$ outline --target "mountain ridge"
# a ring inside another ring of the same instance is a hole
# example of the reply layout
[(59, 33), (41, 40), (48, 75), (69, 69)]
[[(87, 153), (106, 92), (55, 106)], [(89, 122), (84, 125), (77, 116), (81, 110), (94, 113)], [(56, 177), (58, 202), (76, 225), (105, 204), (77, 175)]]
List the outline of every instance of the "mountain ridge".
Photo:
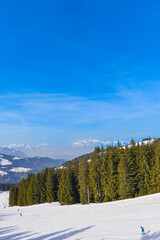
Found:
[(0, 183), (14, 183), (19, 181), (27, 177), (28, 173), (35, 173), (35, 174), (42, 170), (46, 168), (56, 167), (64, 163), (66, 161), (63, 159), (53, 159), (46, 157), (25, 157), (27, 158), (18, 157), (10, 155), (0, 154)]

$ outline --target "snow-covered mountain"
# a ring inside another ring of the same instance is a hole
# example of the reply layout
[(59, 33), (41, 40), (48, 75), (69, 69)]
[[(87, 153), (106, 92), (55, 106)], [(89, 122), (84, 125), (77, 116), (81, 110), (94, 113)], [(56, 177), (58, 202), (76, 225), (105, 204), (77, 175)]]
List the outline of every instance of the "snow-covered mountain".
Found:
[(29, 172), (37, 173), (38, 172), (46, 168), (47, 167), (56, 167), (60, 165), (66, 161), (62, 159), (53, 159), (46, 157), (41, 157), (27, 158), (17, 157), (9, 155), (1, 154), (0, 157), (0, 183), (12, 183), (20, 181), (22, 178), (27, 176)]
[[(136, 198), (105, 203), (84, 205), (78, 204), (66, 206), (60, 206), (58, 202), (22, 207), (17, 206), (13, 207), (8, 207), (8, 199), (9, 195), (8, 192), (0, 192), (0, 218), (1, 222), (0, 231), (1, 229), (0, 239), (8, 240), (15, 239), (32, 240), (30, 239), (61, 240), (105, 240), (160, 240), (160, 193)], [(142, 237), (140, 226), (143, 226), (146, 234)]]
[[(107, 145), (115, 146), (118, 142), (117, 140), (112, 141), (106, 140), (108, 141), (104, 141), (96, 139), (91, 139), (87, 140), (83, 139), (84, 140), (79, 140), (72, 143), (70, 145), (62, 146), (57, 147), (52, 145), (43, 143), (43, 144), (32, 145), (26, 144), (14, 144), (4, 145), (0, 147), (0, 153), (8, 155), (16, 156), (21, 157), (33, 157), (37, 156), (42, 157), (48, 157), (54, 159), (61, 159), (70, 160), (74, 158), (88, 153), (93, 152), (94, 148), (98, 146), (101, 147), (102, 145), (107, 148)], [(129, 142), (120, 140), (119, 143), (120, 142), (122, 146), (124, 145), (128, 145), (131, 143)], [(143, 142), (144, 144), (149, 142), (149, 140), (144, 140)], [(142, 140), (140, 143), (141, 144)]]
[(0, 153), (2, 154), (15, 156), (20, 157), (24, 157), (22, 158), (28, 157), (27, 154), (26, 154), (18, 149), (17, 149), (13, 147), (7, 147), (3, 146), (5, 147), (0, 147)]
[[(72, 147), (78, 148), (81, 147), (81, 148), (88, 147), (94, 147), (98, 146), (101, 147), (103, 145), (105, 147), (108, 145), (114, 146), (119, 142), (115, 140), (113, 141), (103, 141), (95, 139), (90, 139), (88, 140), (80, 140), (72, 143)], [(129, 144), (129, 142), (125, 141), (119, 141), (122, 145)]]

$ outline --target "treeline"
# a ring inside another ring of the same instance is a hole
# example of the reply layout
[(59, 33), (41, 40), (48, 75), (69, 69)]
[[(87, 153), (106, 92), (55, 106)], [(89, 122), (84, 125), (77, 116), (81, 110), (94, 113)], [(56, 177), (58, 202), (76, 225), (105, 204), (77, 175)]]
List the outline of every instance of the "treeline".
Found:
[(10, 206), (17, 205), (22, 206), (54, 201), (58, 201), (62, 204), (70, 204), (79, 203), (86, 204), (92, 202), (96, 203), (101, 202), (114, 201), (114, 200), (131, 198), (158, 192), (160, 192), (160, 143), (155, 140), (152, 144), (144, 145), (136, 145), (133, 139), (130, 147), (126, 146), (124, 149), (119, 142), (116, 147), (108, 146), (105, 150), (102, 145), (102, 148), (96, 147), (89, 162), (85, 157), (79, 162), (78, 159), (69, 162), (66, 168), (54, 170), (55, 169), (46, 169), (42, 172), (35, 175), (30, 173), (27, 178), (22, 180), (18, 185), (12, 185), (10, 189)]
[(0, 183), (0, 191), (9, 191), (11, 184)]

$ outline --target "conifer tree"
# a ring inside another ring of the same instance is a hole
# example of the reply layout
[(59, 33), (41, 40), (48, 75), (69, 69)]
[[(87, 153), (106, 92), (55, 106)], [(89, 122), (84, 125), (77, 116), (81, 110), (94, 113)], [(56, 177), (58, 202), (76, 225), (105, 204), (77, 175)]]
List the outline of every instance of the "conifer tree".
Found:
[(25, 206), (29, 205), (28, 202), (27, 198), (27, 194), (31, 179), (32, 175), (30, 172), (24, 182), (24, 192), (25, 190), (24, 199), (24, 204)]
[(114, 152), (115, 148), (111, 147), (108, 153), (107, 162), (107, 183), (106, 188), (108, 199), (113, 201), (117, 199), (118, 197), (118, 165), (117, 158), (114, 159)]
[(29, 184), (27, 195), (27, 200), (29, 205), (32, 205), (38, 203), (37, 189), (36, 184), (36, 179), (34, 174), (32, 174), (31, 177), (30, 186)]
[(62, 170), (63, 169), (56, 169), (56, 170), (54, 174), (54, 181), (53, 179), (54, 183), (54, 189), (55, 197), (55, 201), (58, 201), (58, 191), (60, 179), (61, 174)]
[(59, 185), (58, 195), (58, 199), (61, 204), (72, 204), (76, 203), (75, 195), (74, 194), (73, 177), (72, 164), (70, 160), (66, 169), (67, 170), (63, 170), (62, 173)]
[(132, 197), (136, 196), (135, 195), (138, 191), (138, 168), (136, 155), (136, 151), (137, 147), (135, 147), (135, 143), (133, 146), (132, 144), (132, 148), (126, 149), (126, 154), (128, 155), (127, 159), (128, 177), (128, 183), (129, 187), (128, 198)]
[(139, 186), (138, 184), (139, 190), (139, 195), (142, 196), (140, 195), (145, 195), (149, 193), (150, 181), (150, 171), (147, 156), (146, 158), (145, 148), (143, 145), (141, 149), (140, 156), (141, 160), (139, 166)]
[(133, 156), (132, 151), (134, 149), (130, 149), (126, 148), (125, 150), (121, 149), (120, 162), (118, 168), (119, 177), (118, 175), (119, 181), (119, 193), (120, 199), (123, 199), (130, 198), (134, 197), (137, 189), (136, 187), (137, 181), (137, 170), (135, 162), (135, 156)]
[(126, 155), (122, 149), (121, 153), (120, 160), (118, 167), (118, 171), (119, 175), (118, 174), (119, 182), (119, 193), (120, 199), (124, 199), (128, 198), (129, 189), (128, 178), (129, 173), (128, 171), (128, 167), (127, 163), (128, 163)]
[(88, 175), (89, 171), (88, 162), (86, 158), (87, 157), (83, 157), (79, 165), (78, 175), (79, 183), (80, 200), (80, 201), (82, 204), (86, 204), (90, 202), (89, 197), (89, 179)]
[(58, 196), (58, 201), (61, 202), (59, 203), (63, 205), (66, 204), (66, 200), (65, 197), (67, 189), (66, 186), (66, 170), (64, 169), (62, 169), (61, 172), (60, 180), (59, 181)]
[(42, 173), (41, 171), (41, 175), (40, 179), (41, 177), (40, 192), (40, 201), (41, 203), (45, 203), (47, 200), (46, 201), (47, 197), (47, 193), (46, 182), (47, 178), (48, 168), (46, 168)]
[(91, 161), (89, 167), (89, 182), (90, 188), (92, 192), (94, 200), (94, 202), (100, 202), (102, 201), (101, 190), (100, 172), (100, 169), (101, 163), (99, 155), (100, 153), (100, 149), (98, 146), (93, 153), (91, 157)]
[(72, 165), (72, 182), (74, 195), (74, 199), (75, 203), (79, 203), (80, 201), (79, 189), (78, 178), (79, 162), (77, 158), (73, 160)]
[(41, 175), (42, 174), (38, 173), (35, 178), (36, 191), (36, 195), (38, 197), (36, 197), (38, 205), (40, 202), (41, 204), (41, 183), (42, 185), (41, 179)]
[(48, 203), (49, 201), (49, 203), (54, 201), (55, 196), (54, 192), (54, 188), (53, 175), (53, 171), (52, 169), (48, 169), (48, 171), (46, 181), (47, 196), (46, 200), (47, 200)]
[(102, 198), (103, 202), (107, 202), (108, 201), (107, 192), (107, 161), (106, 157), (107, 159), (106, 152), (103, 150), (105, 149), (101, 149), (101, 154), (100, 156), (101, 160), (100, 173), (101, 189)]
[(73, 185), (74, 183), (73, 178), (72, 163), (70, 160), (66, 169), (66, 181), (65, 186), (66, 190), (65, 199), (65, 204), (72, 204), (76, 203), (76, 201), (74, 193), (74, 185)]
[(10, 206), (14, 206), (17, 205), (18, 190), (18, 187), (14, 185), (11, 185), (9, 193), (9, 204)]
[(155, 152), (155, 164), (152, 170), (151, 181), (152, 189), (152, 193), (160, 192), (160, 145), (159, 143), (156, 147)]
[(26, 194), (25, 183), (25, 179), (23, 178), (19, 186), (18, 195), (17, 204), (20, 206), (25, 206), (25, 198)]

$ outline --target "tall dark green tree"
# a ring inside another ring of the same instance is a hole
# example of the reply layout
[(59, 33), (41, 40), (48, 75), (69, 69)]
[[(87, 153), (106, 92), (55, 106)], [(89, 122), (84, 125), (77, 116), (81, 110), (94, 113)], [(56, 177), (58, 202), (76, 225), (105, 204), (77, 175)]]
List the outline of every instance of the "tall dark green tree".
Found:
[(40, 192), (40, 196), (41, 194), (40, 199), (41, 203), (45, 203), (47, 200), (47, 189), (46, 185), (48, 170), (48, 168), (47, 168), (42, 172), (41, 173), (41, 179)]
[(107, 156), (106, 152), (102, 149), (101, 150), (101, 154), (100, 156), (101, 160), (100, 173), (101, 189), (102, 198), (103, 202), (107, 202), (108, 201), (107, 190)]
[(61, 204), (72, 204), (76, 203), (74, 192), (73, 179), (72, 164), (70, 160), (66, 169), (62, 171), (62, 173), (59, 185), (58, 195), (58, 199)]
[(53, 183), (54, 179), (54, 174), (53, 169), (48, 169), (48, 171), (46, 181), (47, 196), (46, 200), (47, 198), (47, 202), (49, 202), (49, 203), (54, 201), (55, 197), (54, 186), (54, 181)]
[(76, 203), (76, 201), (74, 191), (74, 185), (73, 176), (72, 163), (70, 160), (66, 169), (66, 185), (65, 183), (66, 191), (65, 200), (66, 204), (72, 204)]
[(30, 183), (28, 189), (27, 196), (27, 200), (29, 205), (37, 204), (38, 202), (37, 188), (36, 183), (36, 179), (34, 174), (32, 174), (31, 177)]
[(100, 150), (99, 148), (95, 148), (95, 150), (92, 155), (91, 157), (91, 161), (89, 167), (89, 183), (91, 191), (92, 195), (93, 193), (94, 202), (100, 202), (102, 201), (101, 188), (100, 173), (100, 169), (101, 163), (99, 155), (100, 154)]
[(113, 201), (117, 199), (118, 197), (118, 171), (119, 151), (115, 152), (115, 148), (111, 147), (110, 147), (107, 158), (107, 184), (106, 186), (107, 196), (110, 201)]
[(41, 186), (42, 182), (41, 179), (41, 175), (42, 174), (38, 173), (35, 178), (35, 182), (36, 192), (36, 199), (38, 200), (36, 200), (38, 204), (41, 203)]
[(118, 172), (119, 176), (118, 174), (119, 182), (119, 193), (120, 199), (123, 199), (128, 198), (128, 194), (130, 190), (129, 187), (130, 187), (128, 183), (129, 176), (128, 161), (127, 157), (123, 150), (121, 152), (119, 165), (118, 168)]
[(139, 164), (139, 186), (138, 184), (139, 189), (139, 193), (140, 197), (141, 195), (145, 195), (149, 193), (150, 183), (150, 172), (148, 160), (146, 155), (147, 153), (145, 152), (145, 148), (143, 145), (141, 149), (140, 156), (141, 160)]
[(18, 196), (17, 203), (19, 206), (25, 206), (26, 204), (25, 197), (26, 199), (26, 182), (24, 178), (23, 178), (19, 186), (18, 192)]
[(63, 205), (66, 204), (66, 196), (67, 192), (66, 194), (67, 189), (66, 184), (66, 171), (67, 170), (63, 169), (62, 168), (59, 182), (58, 195), (58, 201), (61, 202), (59, 203)]
[(11, 185), (9, 195), (9, 204), (10, 206), (14, 206), (17, 205), (18, 191), (18, 187), (15, 185)]
[(88, 173), (89, 175), (89, 169), (88, 162), (86, 158), (87, 157), (83, 157), (82, 160), (79, 165), (78, 175), (79, 183), (80, 200), (81, 203), (84, 204), (88, 204), (90, 203), (89, 192), (89, 178)]
[(156, 147), (155, 152), (155, 163), (152, 169), (151, 174), (152, 172), (151, 176), (151, 180), (152, 192), (150, 193), (155, 193), (160, 192), (160, 145), (159, 143)]

